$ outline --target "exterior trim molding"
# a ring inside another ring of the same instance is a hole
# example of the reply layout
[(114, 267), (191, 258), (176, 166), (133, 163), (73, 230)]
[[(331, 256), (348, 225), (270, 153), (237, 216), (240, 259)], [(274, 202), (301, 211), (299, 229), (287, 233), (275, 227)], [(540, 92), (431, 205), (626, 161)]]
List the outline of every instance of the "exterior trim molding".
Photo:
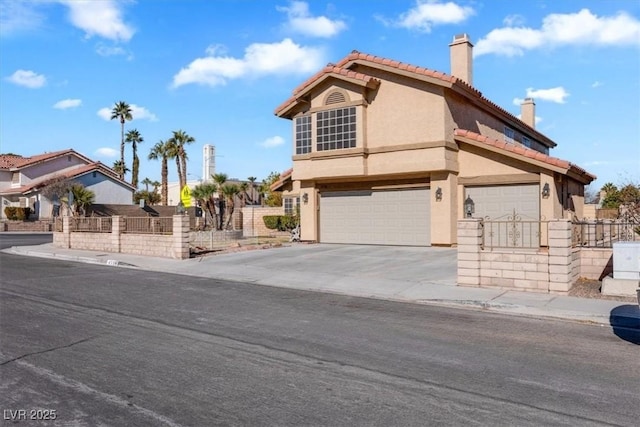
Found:
[(540, 183), (540, 175), (533, 173), (524, 173), (522, 174), (494, 175), (487, 176), (465, 177), (458, 177), (458, 184), (469, 186), (476, 186), (502, 184), (506, 185), (511, 184), (527, 184)]

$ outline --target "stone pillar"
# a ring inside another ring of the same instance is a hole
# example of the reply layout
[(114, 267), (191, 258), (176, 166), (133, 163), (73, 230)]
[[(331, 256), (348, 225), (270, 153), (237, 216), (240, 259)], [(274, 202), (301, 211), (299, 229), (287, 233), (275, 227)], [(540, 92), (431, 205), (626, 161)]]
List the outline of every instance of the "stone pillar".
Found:
[(189, 238), (190, 227), (188, 215), (173, 215), (173, 228), (172, 251), (172, 258), (177, 259), (187, 259), (190, 257)]
[(457, 277), (457, 281), (458, 285), (469, 286), (480, 286), (480, 254), (482, 247), (482, 223), (480, 219), (465, 219), (458, 220), (457, 227), (458, 262)]
[(572, 233), (570, 220), (558, 219), (549, 222), (549, 292), (554, 293), (567, 294), (572, 284)]
[(67, 216), (63, 216), (65, 217), (62, 217), (63, 223), (63, 233), (62, 231), (63, 239), (63, 247), (66, 248), (71, 248), (71, 228), (70, 230), (71, 220), (70, 222), (71, 217)]
[(246, 207), (242, 208), (242, 216), (243, 226), (242, 224), (243, 237), (247, 238), (256, 236), (254, 220), (255, 220), (255, 207), (251, 206), (252, 207)]
[(111, 242), (111, 252), (121, 253), (121, 235), (125, 229), (126, 225), (125, 224), (125, 218), (122, 216), (113, 216), (112, 219)]

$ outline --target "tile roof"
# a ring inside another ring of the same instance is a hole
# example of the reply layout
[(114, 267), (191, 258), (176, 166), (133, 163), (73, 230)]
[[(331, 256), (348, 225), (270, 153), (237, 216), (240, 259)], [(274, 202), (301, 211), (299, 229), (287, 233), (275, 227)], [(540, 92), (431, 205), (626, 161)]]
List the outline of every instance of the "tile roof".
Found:
[(7, 169), (20, 168), (40, 162), (69, 154), (74, 154), (84, 159), (87, 159), (72, 149), (67, 149), (54, 152), (45, 153), (28, 157), (25, 157), (17, 155), (0, 155), (0, 169)]
[(290, 180), (293, 172), (293, 168), (290, 168), (285, 171), (281, 173), (279, 179), (270, 186), (271, 191), (278, 191), (287, 180)]
[[(367, 82), (371, 81), (380, 82), (373, 77), (362, 73), (351, 71), (350, 67), (354, 64), (370, 64), (388, 67), (422, 76), (431, 77), (447, 85), (451, 85), (461, 89), (469, 96), (475, 97), (491, 109), (499, 111), (540, 139), (552, 147), (556, 146), (556, 143), (503, 108), (483, 96), (481, 92), (460, 78), (435, 70), (369, 54), (354, 50), (336, 64), (330, 64), (294, 89), (292, 96), (274, 110), (276, 114), (295, 102), (298, 94), (314, 84), (318, 80), (331, 73), (354, 78)], [(345, 71), (353, 74), (347, 75)]]
[(537, 160), (547, 164), (553, 166), (568, 170), (572, 170), (580, 175), (588, 176), (591, 180), (595, 180), (596, 176), (589, 173), (582, 168), (565, 160), (550, 156), (535, 150), (524, 147), (519, 145), (507, 143), (503, 141), (497, 140), (468, 130), (460, 129), (455, 129), (454, 134), (456, 136), (463, 137), (483, 144), (492, 147), (524, 157), (527, 159)]

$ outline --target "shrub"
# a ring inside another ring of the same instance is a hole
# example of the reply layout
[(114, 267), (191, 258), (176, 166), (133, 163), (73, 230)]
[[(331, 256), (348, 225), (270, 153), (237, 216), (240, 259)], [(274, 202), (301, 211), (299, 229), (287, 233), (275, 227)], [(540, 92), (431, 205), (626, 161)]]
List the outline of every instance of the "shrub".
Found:
[(293, 229), (297, 226), (298, 222), (298, 218), (294, 216), (288, 215), (267, 215), (262, 218), (266, 227), (271, 230), (285, 231), (289, 231)]
[(31, 212), (31, 208), (27, 207), (24, 208), (11, 206), (7, 206), (4, 210), (5, 216), (10, 220), (23, 220), (21, 221), (27, 220)]
[(280, 216), (278, 215), (266, 215), (263, 217), (263, 221), (265, 225), (268, 229), (273, 230), (279, 229), (279, 222)]

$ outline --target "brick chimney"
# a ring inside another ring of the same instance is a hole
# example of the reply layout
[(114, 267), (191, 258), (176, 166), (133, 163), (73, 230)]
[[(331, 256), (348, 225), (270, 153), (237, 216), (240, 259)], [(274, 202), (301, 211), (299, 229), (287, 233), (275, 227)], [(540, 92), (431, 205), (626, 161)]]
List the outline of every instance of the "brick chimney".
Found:
[(521, 105), (521, 120), (526, 124), (535, 129), (535, 104), (533, 98), (526, 98)]
[(472, 56), (473, 46), (467, 34), (459, 34), (454, 36), (453, 42), (449, 45), (450, 47), (451, 74), (472, 86), (473, 84)]

